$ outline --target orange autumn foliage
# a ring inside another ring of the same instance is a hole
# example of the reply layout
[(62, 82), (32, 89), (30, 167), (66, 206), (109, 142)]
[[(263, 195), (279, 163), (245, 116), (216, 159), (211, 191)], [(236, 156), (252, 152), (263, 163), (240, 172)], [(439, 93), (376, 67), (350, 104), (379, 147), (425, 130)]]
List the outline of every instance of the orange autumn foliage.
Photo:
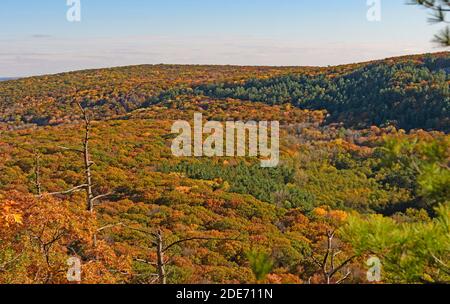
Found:
[(84, 210), (81, 203), (75, 203), (56, 199), (50, 196), (39, 198), (14, 192), (0, 194), (0, 227), (1, 225), (0, 236), (1, 240), (0, 247), (0, 283), (28, 283), (32, 284), (41, 283), (68, 283), (66, 275), (68, 271), (67, 261), (69, 257), (77, 257), (82, 260), (84, 277), (82, 282), (91, 283), (106, 282), (113, 283), (117, 282), (118, 278), (113, 269), (126, 270), (127, 258), (116, 256), (114, 251), (102, 242), (94, 246), (93, 237), (97, 229), (95, 216)]

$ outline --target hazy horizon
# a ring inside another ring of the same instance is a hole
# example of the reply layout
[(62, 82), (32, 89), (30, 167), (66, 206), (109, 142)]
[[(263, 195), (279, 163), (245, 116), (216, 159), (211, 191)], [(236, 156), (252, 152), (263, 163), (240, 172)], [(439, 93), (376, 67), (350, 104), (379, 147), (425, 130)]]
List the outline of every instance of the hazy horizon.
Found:
[(198, 64), (260, 66), (323, 66), (353, 63), (406, 55), (441, 51), (430, 42), (440, 25), (428, 25), (427, 12), (416, 6), (406, 6), (404, 0), (381, 0), (380, 21), (368, 20), (367, 13), (371, 9), (366, 0), (348, 0), (344, 2), (323, 4), (316, 0), (249, 0), (244, 2), (235, 0), (219, 1), (199, 0), (139, 1), (135, 0), (110, 2), (106, 0), (81, 0), (80, 22), (68, 22), (67, 13), (70, 8), (65, 1), (45, 0), (39, 1), (19, 1), (4, 0), (0, 5), (0, 76), (5, 77), (23, 77), (53, 74), (71, 71), (143, 64)]
[(380, 58), (375, 58), (362, 61), (346, 62), (333, 65), (273, 65), (259, 65), (219, 64), (211, 64), (205, 63), (205, 64), (167, 63), (142, 63), (126, 65), (110, 66), (103, 66), (90, 68), (86, 68), (75, 70), (70, 70), (52, 73), (37, 74), (33, 75), (21, 76), (17, 76), (11, 77), (7, 75), (0, 75), (0, 81), (17, 80), (17, 79), (33, 77), (48, 76), (61, 74), (68, 73), (74, 73), (82, 71), (91, 70), (106, 69), (126, 67), (148, 65), (168, 65), (191, 66), (226, 66), (255, 67), (330, 67), (351, 64), (356, 64), (371, 61), (385, 60), (386, 59), (407, 56), (412, 56), (428, 54), (433, 54), (445, 52), (446, 51), (440, 51), (421, 53), (406, 54), (395, 56), (391, 56)]

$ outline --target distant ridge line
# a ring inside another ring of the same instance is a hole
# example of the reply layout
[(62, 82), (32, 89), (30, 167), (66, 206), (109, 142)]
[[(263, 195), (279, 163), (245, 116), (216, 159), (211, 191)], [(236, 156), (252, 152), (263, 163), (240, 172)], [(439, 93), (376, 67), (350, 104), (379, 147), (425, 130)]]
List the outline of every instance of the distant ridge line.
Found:
[(21, 77), (0, 77), (0, 82), (3, 81), (16, 80), (20, 78)]

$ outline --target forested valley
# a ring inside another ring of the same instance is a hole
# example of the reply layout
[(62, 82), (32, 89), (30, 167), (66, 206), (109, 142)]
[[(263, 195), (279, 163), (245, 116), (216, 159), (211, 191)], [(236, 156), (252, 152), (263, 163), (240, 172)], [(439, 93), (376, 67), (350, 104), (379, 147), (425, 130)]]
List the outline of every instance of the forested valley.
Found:
[[(67, 262), (72, 256), (81, 260), (82, 283), (150, 284), (205, 283), (261, 283), (318, 284), (367, 283), (368, 259), (375, 256), (383, 264), (382, 283), (450, 283), (450, 53), (443, 52), (331, 67), (259, 67), (148, 65), (84, 71), (19, 79), (0, 82), (0, 283), (67, 284)], [(194, 113), (202, 113), (205, 119), (219, 121), (279, 121), (281, 125), (281, 162), (277, 168), (261, 168), (257, 157), (175, 158), (171, 152), (171, 125), (178, 120), (192, 121)]]

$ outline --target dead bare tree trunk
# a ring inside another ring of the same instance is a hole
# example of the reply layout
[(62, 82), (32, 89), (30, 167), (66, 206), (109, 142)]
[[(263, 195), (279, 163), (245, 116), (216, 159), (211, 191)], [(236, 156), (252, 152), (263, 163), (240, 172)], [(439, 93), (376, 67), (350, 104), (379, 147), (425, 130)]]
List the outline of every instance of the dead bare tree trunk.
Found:
[(353, 256), (347, 259), (343, 262), (337, 266), (335, 260), (338, 255), (341, 254), (341, 251), (336, 251), (336, 248), (334, 248), (333, 243), (336, 231), (327, 231), (327, 246), (326, 251), (324, 257), (322, 261), (317, 260), (313, 255), (311, 256), (314, 262), (320, 267), (322, 275), (326, 284), (339, 284), (343, 282), (348, 279), (352, 272), (348, 271), (343, 278), (334, 282), (333, 281), (334, 276), (352, 261), (357, 256)]
[(171, 248), (184, 243), (192, 241), (239, 241), (239, 238), (220, 238), (198, 237), (194, 237), (182, 239), (171, 243), (169, 245), (165, 246), (164, 236), (163, 232), (160, 228), (156, 232), (152, 232), (140, 229), (127, 226), (121, 223), (110, 225), (101, 228), (99, 231), (113, 227), (119, 226), (123, 226), (129, 229), (143, 233), (152, 236), (153, 239), (152, 244), (156, 247), (157, 255), (157, 259), (156, 263), (140, 259), (136, 259), (136, 261), (157, 267), (157, 273), (153, 275), (156, 279), (152, 283), (156, 282), (156, 281), (160, 284), (167, 284), (167, 276), (166, 265), (170, 263), (170, 259), (166, 259), (166, 254)]
[[(67, 191), (61, 192), (51, 193), (51, 195), (66, 194), (71, 194), (71, 193), (84, 190), (86, 194), (86, 210), (90, 212), (90, 213), (94, 213), (95, 209), (95, 202), (99, 200), (104, 197), (111, 195), (111, 193), (99, 195), (94, 197), (92, 177), (92, 173), (91, 169), (94, 163), (91, 159), (90, 148), (90, 136), (92, 127), (91, 120), (87, 111), (81, 104), (80, 102), (76, 102), (78, 106), (81, 111), (84, 122), (84, 136), (82, 142), (82, 149), (78, 149), (62, 147), (61, 148), (68, 151), (75, 152), (83, 156), (84, 170), (84, 177), (85, 183), (81, 185), (75, 187)], [(97, 245), (97, 235), (96, 232), (93, 236), (93, 244), (95, 248)]]
[(35, 152), (35, 161), (34, 168), (35, 186), (38, 197), (42, 195), (42, 190), (40, 178), (40, 154), (37, 152)]
[(92, 177), (91, 168), (94, 164), (90, 158), (89, 146), (91, 126), (91, 122), (89, 116), (87, 112), (80, 103), (77, 103), (83, 115), (85, 126), (85, 133), (83, 141), (83, 153), (85, 172), (85, 181), (86, 187), (85, 187), (87, 199), (87, 210), (93, 213), (94, 211), (94, 201), (95, 201), (92, 188), (93, 188), (92, 181)]
[(157, 260), (158, 278), (159, 284), (163, 284), (164, 285), (167, 283), (165, 266), (166, 264), (164, 255), (165, 251), (164, 248), (162, 231), (158, 230), (156, 234), (155, 232), (157, 251)]
[(82, 149), (77, 149), (62, 147), (61, 148), (65, 150), (78, 153), (83, 155), (84, 170), (84, 174), (85, 184), (73, 188), (73, 189), (63, 192), (53, 193), (54, 195), (59, 194), (69, 194), (79, 190), (84, 189), (86, 193), (86, 208), (89, 212), (93, 213), (95, 208), (95, 202), (103, 198), (111, 195), (111, 193), (104, 194), (100, 195), (94, 197), (93, 185), (92, 178), (92, 173), (91, 169), (94, 163), (91, 159), (90, 148), (90, 137), (92, 126), (91, 120), (87, 111), (78, 101), (77, 104), (81, 111), (83, 116), (84, 124), (84, 136), (82, 142)]

